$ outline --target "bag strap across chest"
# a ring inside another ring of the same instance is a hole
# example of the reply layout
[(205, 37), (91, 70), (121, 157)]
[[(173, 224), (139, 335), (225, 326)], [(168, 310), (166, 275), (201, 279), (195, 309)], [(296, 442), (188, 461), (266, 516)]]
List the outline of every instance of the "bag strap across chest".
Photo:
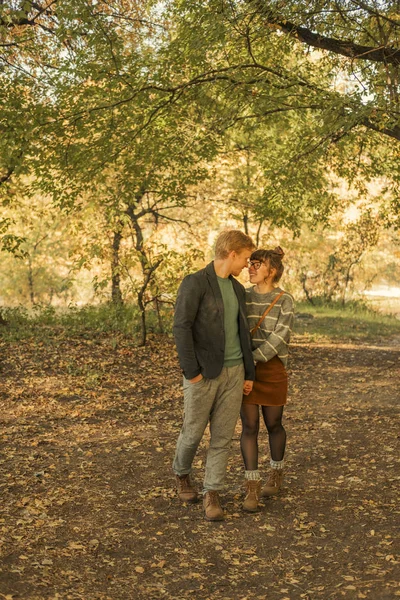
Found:
[(258, 322), (255, 327), (251, 329), (250, 334), (251, 332), (251, 337), (254, 337), (255, 332), (257, 331), (266, 316), (271, 310), (276, 303), (282, 296), (285, 292), (283, 291), (277, 295), (261, 316)]

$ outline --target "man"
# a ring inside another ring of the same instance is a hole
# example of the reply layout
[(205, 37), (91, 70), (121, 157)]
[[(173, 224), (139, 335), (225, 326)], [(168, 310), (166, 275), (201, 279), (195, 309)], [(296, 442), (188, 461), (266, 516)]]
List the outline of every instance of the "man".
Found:
[(208, 422), (210, 422), (210, 443), (207, 456), (203, 492), (203, 503), (206, 520), (219, 521), (225, 517), (219, 501), (219, 492), (223, 487), (231, 442), (241, 405), (243, 393), (247, 394), (251, 391), (255, 375), (250, 336), (246, 315), (244, 287), (232, 276), (238, 276), (247, 264), (254, 247), (251, 238), (240, 231), (230, 230), (221, 233), (217, 239), (215, 249), (215, 260), (199, 271), (186, 277), (179, 288), (175, 310), (174, 333), (180, 363), (184, 377), (184, 422), (178, 439), (173, 469), (176, 476), (179, 499), (186, 502), (197, 502), (198, 496), (190, 479), (192, 463)]

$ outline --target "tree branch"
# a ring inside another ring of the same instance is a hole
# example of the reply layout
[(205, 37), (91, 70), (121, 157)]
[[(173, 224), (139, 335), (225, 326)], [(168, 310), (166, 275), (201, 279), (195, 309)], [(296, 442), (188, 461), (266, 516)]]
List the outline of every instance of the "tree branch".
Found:
[(360, 0), (351, 0), (351, 3), (357, 7), (364, 9), (365, 11), (374, 16), (390, 23), (396, 27), (400, 27), (400, 21), (396, 20), (385, 15), (379, 12), (373, 7), (369, 6), (367, 3)]
[(33, 26), (37, 25), (36, 21), (41, 15), (46, 14), (50, 7), (59, 0), (52, 0), (44, 6), (41, 6), (35, 2), (31, 2), (31, 8), (33, 8), (38, 12), (30, 18), (27, 17), (29, 11), (27, 10), (24, 17), (5, 19), (4, 18), (0, 19), (0, 26), (10, 29), (15, 27), (22, 26)]
[(275, 14), (266, 7), (264, 0), (250, 0), (249, 5), (254, 4), (259, 12), (266, 20), (270, 24), (275, 26), (282, 31), (308, 45), (317, 48), (330, 51), (336, 54), (342, 55), (352, 59), (373, 61), (388, 64), (400, 65), (400, 49), (385, 46), (375, 47), (361, 45), (349, 40), (343, 40), (324, 36), (314, 32), (307, 28), (286, 20), (279, 15)]
[(400, 141), (400, 126), (395, 125), (391, 128), (383, 127), (382, 128), (372, 122), (368, 119), (365, 119), (361, 122), (364, 126), (372, 130), (388, 136)]
[(0, 185), (8, 181), (11, 177), (15, 169), (15, 167), (9, 167), (6, 174), (0, 177)]

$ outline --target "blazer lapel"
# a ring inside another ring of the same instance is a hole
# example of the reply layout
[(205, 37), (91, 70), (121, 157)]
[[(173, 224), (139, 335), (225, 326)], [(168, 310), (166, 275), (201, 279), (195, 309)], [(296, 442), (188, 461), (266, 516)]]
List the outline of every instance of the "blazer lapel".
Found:
[(211, 288), (213, 292), (216, 304), (217, 310), (221, 319), (223, 326), (224, 324), (224, 308), (222, 296), (218, 283), (213, 262), (212, 262), (207, 265), (206, 270), (208, 280)]

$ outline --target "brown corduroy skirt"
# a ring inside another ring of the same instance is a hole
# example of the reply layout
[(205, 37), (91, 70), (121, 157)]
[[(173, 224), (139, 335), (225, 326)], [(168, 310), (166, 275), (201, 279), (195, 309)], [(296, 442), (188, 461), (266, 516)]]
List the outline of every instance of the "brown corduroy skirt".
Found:
[(256, 377), (252, 390), (248, 396), (243, 396), (243, 404), (252, 404), (264, 406), (281, 406), (285, 405), (287, 401), (288, 379), (287, 372), (281, 360), (276, 356), (267, 362), (256, 362)]

